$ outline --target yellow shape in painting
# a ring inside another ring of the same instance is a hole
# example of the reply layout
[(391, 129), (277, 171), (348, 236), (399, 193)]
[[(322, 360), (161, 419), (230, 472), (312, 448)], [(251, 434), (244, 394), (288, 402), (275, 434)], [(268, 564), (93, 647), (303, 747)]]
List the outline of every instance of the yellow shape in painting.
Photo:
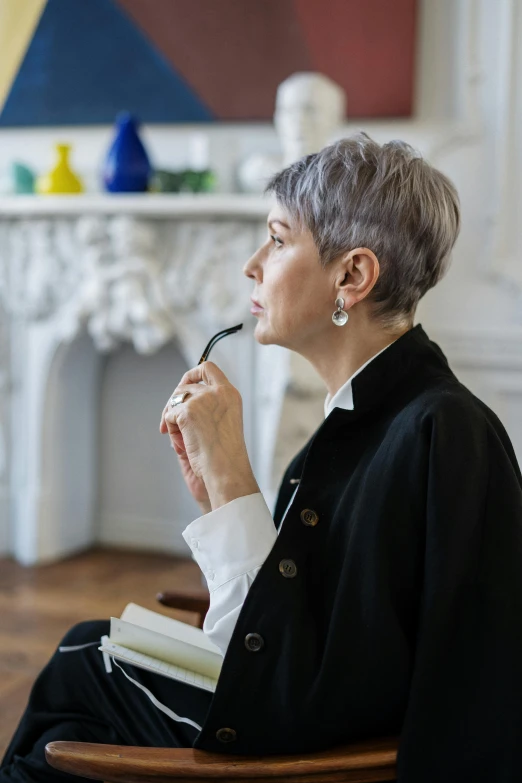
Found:
[(58, 160), (56, 166), (47, 174), (38, 177), (35, 189), (37, 193), (44, 194), (69, 193), (78, 193), (83, 192), (83, 186), (80, 178), (76, 176), (69, 166), (69, 161), (70, 145), (64, 144), (57, 144), (55, 147), (58, 154)]
[(47, 0), (0, 0), (0, 112), (1, 112), (33, 36)]

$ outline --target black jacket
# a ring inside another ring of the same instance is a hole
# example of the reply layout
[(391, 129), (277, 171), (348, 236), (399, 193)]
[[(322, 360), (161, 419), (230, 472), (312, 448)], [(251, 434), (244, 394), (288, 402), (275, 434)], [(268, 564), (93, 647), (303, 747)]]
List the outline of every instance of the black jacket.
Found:
[(522, 479), (512, 445), (498, 417), (455, 378), (442, 351), (418, 324), (379, 355), (353, 379), (354, 410), (335, 408), (288, 467), (281, 485), (274, 515), (277, 527), (295, 488), (289, 478), (301, 478), (299, 488), (276, 541), (247, 595), (227, 651), (215, 695), (194, 746), (209, 751), (244, 754), (305, 753), (367, 738), (399, 735), (398, 783), (520, 783), (522, 779)]

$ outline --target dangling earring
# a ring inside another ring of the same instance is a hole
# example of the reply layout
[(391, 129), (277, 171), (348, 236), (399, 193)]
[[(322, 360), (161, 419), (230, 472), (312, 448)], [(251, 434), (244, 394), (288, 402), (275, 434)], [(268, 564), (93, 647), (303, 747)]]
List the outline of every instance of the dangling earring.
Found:
[(333, 313), (332, 318), (333, 323), (338, 326), (342, 326), (346, 324), (349, 318), (349, 314), (343, 309), (344, 305), (344, 299), (339, 297), (335, 300), (335, 304), (338, 309)]

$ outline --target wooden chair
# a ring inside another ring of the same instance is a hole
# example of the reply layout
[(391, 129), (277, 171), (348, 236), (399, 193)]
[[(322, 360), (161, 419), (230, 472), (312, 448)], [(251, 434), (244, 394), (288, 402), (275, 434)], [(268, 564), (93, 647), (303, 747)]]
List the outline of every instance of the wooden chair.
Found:
[[(109, 783), (332, 783), (339, 781), (350, 783), (371, 783), (395, 781), (398, 738), (383, 738), (376, 740), (339, 747), (321, 752), (301, 755), (268, 756), (262, 757), (216, 754), (190, 748), (163, 748), (135, 747), (60, 741), (48, 743), (45, 750), (47, 762), (53, 767), (63, 772)], [(158, 601), (166, 606), (196, 613), (199, 617), (197, 626), (202, 627), (209, 604), (208, 593), (167, 592), (157, 595)]]
[(198, 627), (202, 628), (206, 614), (209, 608), (209, 595), (208, 591), (201, 591), (189, 593), (186, 591), (169, 591), (157, 594), (156, 598), (162, 605), (179, 610), (195, 613), (198, 615)]

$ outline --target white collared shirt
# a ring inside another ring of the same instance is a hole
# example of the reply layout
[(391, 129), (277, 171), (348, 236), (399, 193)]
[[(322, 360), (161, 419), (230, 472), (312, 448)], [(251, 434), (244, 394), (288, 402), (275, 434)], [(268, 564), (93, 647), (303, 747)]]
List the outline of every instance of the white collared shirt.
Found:
[[(271, 513), (261, 492), (238, 498), (196, 519), (187, 526), (182, 534), (206, 579), (210, 594), (210, 604), (203, 628), (209, 639), (225, 653), (248, 590), (275, 543), (278, 533)], [(324, 403), (325, 419), (335, 407), (353, 410), (352, 379), (389, 346), (386, 346), (361, 366), (332, 397), (328, 394)], [(297, 492), (298, 484), (281, 520), (280, 529)]]
[(357, 376), (364, 368), (389, 346), (388, 345), (363, 364), (338, 390), (333, 397), (328, 393), (325, 400), (324, 407), (325, 419), (336, 406), (347, 410), (353, 410), (354, 408), (352, 384), (353, 378)]

